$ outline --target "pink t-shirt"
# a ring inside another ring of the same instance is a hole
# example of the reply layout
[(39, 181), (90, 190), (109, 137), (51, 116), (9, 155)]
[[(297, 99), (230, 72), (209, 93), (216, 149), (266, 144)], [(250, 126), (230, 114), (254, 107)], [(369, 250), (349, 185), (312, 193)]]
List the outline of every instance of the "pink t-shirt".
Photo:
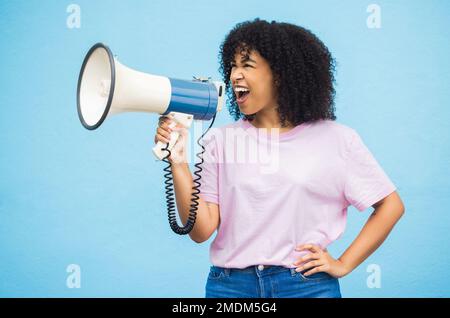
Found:
[(205, 148), (200, 194), (205, 201), (218, 204), (220, 209), (220, 224), (215, 238), (210, 247), (210, 258), (213, 265), (228, 268), (243, 268), (254, 265), (276, 265), (293, 268), (292, 263), (308, 252), (296, 252), (295, 247), (300, 244), (313, 243), (325, 248), (343, 234), (346, 223), (347, 207), (352, 204), (361, 212), (396, 190), (395, 186), (384, 172), (355, 130), (331, 120), (323, 120), (301, 124), (286, 132), (279, 134), (278, 130), (258, 129), (249, 122), (241, 119), (236, 122), (219, 128), (211, 128), (203, 140)]

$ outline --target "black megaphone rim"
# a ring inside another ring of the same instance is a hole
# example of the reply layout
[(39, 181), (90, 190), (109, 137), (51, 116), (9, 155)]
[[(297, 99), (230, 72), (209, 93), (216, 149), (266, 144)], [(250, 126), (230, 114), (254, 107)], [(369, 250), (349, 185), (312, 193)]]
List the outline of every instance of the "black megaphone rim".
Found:
[[(84, 59), (80, 72), (78, 80), (77, 93), (77, 109), (79, 118), (82, 124), (86, 129), (90, 130), (94, 130), (98, 128), (103, 122), (107, 116), (109, 112), (112, 102), (114, 94), (116, 74), (115, 73), (115, 64), (113, 55), (109, 47), (102, 43), (98, 43), (93, 46), (89, 50)], [(81, 84), (85, 68), (93, 52), (100, 48), (104, 49), (107, 53), (109, 58), (111, 77), (111, 81), (108, 100), (104, 111), (99, 121), (95, 125), (91, 125), (87, 124), (82, 115), (80, 101), (80, 96)]]

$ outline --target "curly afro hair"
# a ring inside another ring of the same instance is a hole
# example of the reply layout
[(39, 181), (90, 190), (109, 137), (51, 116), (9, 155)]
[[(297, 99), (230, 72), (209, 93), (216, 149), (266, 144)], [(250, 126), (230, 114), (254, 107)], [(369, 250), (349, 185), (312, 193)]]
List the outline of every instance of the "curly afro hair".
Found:
[(335, 62), (328, 49), (312, 32), (304, 28), (290, 23), (269, 22), (258, 19), (238, 23), (229, 33), (221, 45), (219, 54), (220, 64), (219, 70), (226, 85), (227, 96), (230, 102), (229, 111), (235, 121), (241, 119), (253, 121), (255, 114), (248, 115), (241, 113), (237, 104), (230, 79), (231, 71), (231, 64), (237, 52), (248, 56), (254, 49), (269, 63), (274, 77), (278, 94), (278, 110), (281, 124), (284, 128), (289, 123), (296, 126), (302, 123), (325, 119), (336, 120), (334, 105), (335, 90), (333, 86), (335, 66)]

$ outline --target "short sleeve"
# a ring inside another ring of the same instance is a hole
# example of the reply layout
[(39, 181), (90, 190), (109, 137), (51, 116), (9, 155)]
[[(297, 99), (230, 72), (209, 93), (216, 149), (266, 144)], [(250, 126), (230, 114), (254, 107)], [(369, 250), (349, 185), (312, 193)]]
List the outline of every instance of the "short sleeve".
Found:
[(203, 162), (201, 166), (202, 170), (200, 173), (201, 178), (198, 182), (201, 184), (199, 189), (200, 191), (200, 195), (203, 199), (205, 201), (217, 204), (219, 204), (218, 185), (218, 159), (217, 140), (212, 133), (208, 138), (203, 138), (203, 146), (205, 147), (205, 151), (203, 154)]
[(349, 204), (353, 205), (361, 212), (387, 196), (396, 190), (396, 186), (392, 182), (383, 170), (367, 147), (366, 146), (357, 132), (353, 130), (348, 145), (346, 160), (346, 173), (344, 191), (345, 197)]

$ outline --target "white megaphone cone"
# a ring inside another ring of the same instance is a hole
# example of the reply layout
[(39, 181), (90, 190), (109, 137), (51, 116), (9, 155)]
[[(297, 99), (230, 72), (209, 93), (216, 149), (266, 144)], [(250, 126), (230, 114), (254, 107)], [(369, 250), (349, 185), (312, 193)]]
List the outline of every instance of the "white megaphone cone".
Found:
[[(182, 80), (140, 72), (127, 67), (114, 58), (109, 48), (103, 44), (97, 43), (88, 52), (83, 62), (78, 81), (77, 98), (77, 107), (80, 120), (84, 127), (90, 130), (96, 129), (102, 124), (104, 120), (112, 115), (124, 112), (147, 112), (171, 116), (174, 122), (172, 128), (178, 123), (186, 128), (190, 127), (193, 119), (204, 120), (210, 120), (222, 107), (225, 101), (225, 86), (223, 82), (204, 80)], [(162, 150), (166, 146), (159, 141), (153, 149), (155, 156), (160, 160), (167, 156), (167, 151)], [(166, 149), (171, 149), (178, 138), (179, 133), (175, 130), (171, 135), (170, 142)]]

